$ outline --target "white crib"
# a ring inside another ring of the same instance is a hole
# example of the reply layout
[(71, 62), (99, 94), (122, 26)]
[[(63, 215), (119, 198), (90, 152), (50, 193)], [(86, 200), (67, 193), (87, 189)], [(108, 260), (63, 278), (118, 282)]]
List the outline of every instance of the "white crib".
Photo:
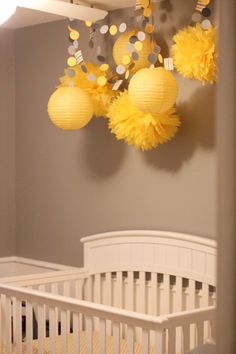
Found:
[[(216, 270), (216, 242), (195, 236), (176, 233), (153, 231), (125, 231), (95, 235), (82, 239), (84, 246), (84, 268), (58, 272), (53, 275), (22, 281), (15, 281), (10, 284), (0, 284), (1, 304), (0, 319), (1, 323), (0, 340), (1, 353), (88, 353), (104, 353), (185, 354), (208, 341), (214, 341), (215, 292)], [(25, 336), (22, 340), (22, 315), (25, 316)]]

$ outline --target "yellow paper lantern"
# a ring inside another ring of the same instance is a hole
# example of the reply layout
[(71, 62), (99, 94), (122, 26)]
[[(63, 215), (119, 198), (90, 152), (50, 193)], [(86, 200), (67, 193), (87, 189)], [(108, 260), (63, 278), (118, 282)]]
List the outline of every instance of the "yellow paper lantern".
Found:
[(91, 99), (88, 93), (81, 89), (77, 87), (60, 87), (52, 94), (49, 100), (48, 105), (48, 113), (50, 118), (55, 125), (60, 128), (66, 130), (74, 130), (79, 129), (85, 126), (91, 119), (93, 115), (93, 104)]
[(128, 91), (130, 99), (141, 111), (148, 113), (163, 113), (169, 110), (175, 103), (178, 93), (178, 85), (176, 80), (174, 76), (168, 71), (161, 67), (157, 68), (146, 68), (139, 71), (133, 76), (130, 82)]
[[(131, 54), (132, 54), (129, 50), (129, 46), (133, 44), (130, 43), (130, 38), (137, 35), (138, 31), (134, 30), (125, 33), (120, 36), (116, 41), (113, 48), (113, 57), (116, 64), (117, 65), (122, 65), (124, 56), (129, 55), (131, 58)], [(150, 66), (150, 62), (148, 61), (148, 57), (152, 51), (154, 45), (151, 41), (149, 36), (147, 36), (146, 39), (139, 44), (139, 48), (140, 50), (138, 51), (139, 59), (135, 61), (135, 66), (132, 70), (132, 72), (136, 72), (141, 69)], [(142, 43), (142, 47), (141, 49), (141, 45)]]
[[(109, 74), (109, 65), (105, 63), (99, 66), (91, 62), (87, 62), (83, 64), (86, 66), (88, 72), (83, 72), (80, 65), (76, 65), (73, 69), (75, 71), (75, 75), (73, 78), (74, 85), (84, 90), (90, 95), (92, 102), (93, 100), (94, 114), (97, 117), (105, 117), (109, 106), (114, 98), (116, 97), (117, 93), (116, 91), (112, 90), (112, 85), (108, 82)], [(60, 78), (61, 84), (59, 87), (68, 87), (72, 79), (67, 75), (67, 70), (65, 70), (65, 75)], [(89, 74), (93, 74), (97, 80), (89, 81)], [(103, 86), (99, 86), (98, 81), (103, 84), (106, 84)], [(103, 78), (97, 79), (102, 76)], [(106, 80), (103, 79), (106, 78)]]

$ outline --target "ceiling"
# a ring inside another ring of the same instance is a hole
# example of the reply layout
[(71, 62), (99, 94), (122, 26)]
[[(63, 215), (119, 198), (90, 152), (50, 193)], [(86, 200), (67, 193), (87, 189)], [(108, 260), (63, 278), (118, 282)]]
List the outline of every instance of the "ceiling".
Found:
[[(48, 22), (56, 21), (62, 19), (63, 17), (50, 14), (43, 12), (28, 9), (20, 8), (18, 7), (15, 14), (6, 22), (1, 26), (5, 28), (13, 29), (25, 27)], [(81, 3), (91, 5), (98, 8), (106, 10), (114, 10), (120, 8), (130, 7), (135, 5), (135, 0), (82, 0), (84, 1), (75, 0), (74, 3)], [(70, 0), (60, 0), (63, 1), (70, 2)]]

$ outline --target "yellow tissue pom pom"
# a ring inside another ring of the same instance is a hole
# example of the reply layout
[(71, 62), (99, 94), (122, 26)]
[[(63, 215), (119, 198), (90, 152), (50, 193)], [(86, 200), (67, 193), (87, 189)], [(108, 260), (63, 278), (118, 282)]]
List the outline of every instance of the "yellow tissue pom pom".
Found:
[(88, 92), (93, 102), (94, 110), (94, 115), (97, 117), (105, 117), (107, 113), (107, 110), (112, 101), (116, 97), (116, 93), (112, 90), (112, 86), (107, 82), (102, 86), (101, 87), (96, 79), (92, 81), (87, 77), (91, 74), (93, 74), (95, 78), (99, 78), (102, 74), (107, 80), (106, 72), (101, 71), (100, 67), (90, 62), (84, 64), (87, 69), (87, 73), (84, 73), (79, 65), (72, 68), (75, 72), (75, 76), (72, 78), (67, 76), (65, 71), (65, 75), (60, 79), (61, 85), (58, 87), (68, 87), (73, 80), (75, 86), (85, 90)]
[(118, 140), (123, 140), (130, 145), (133, 145), (142, 150), (149, 150), (156, 147), (160, 144), (164, 143), (171, 139), (176, 133), (180, 124), (180, 120), (176, 113), (175, 107), (164, 113), (158, 114), (153, 114), (145, 113), (138, 109), (130, 100), (127, 91), (125, 91), (116, 98), (111, 105), (108, 112), (109, 123), (109, 127)]
[(173, 38), (175, 43), (172, 47), (172, 54), (175, 66), (178, 72), (185, 77), (199, 80), (203, 83), (209, 82), (212, 83), (216, 80), (217, 62), (216, 45), (216, 28), (212, 27), (206, 30), (203, 29), (199, 23), (195, 27), (190, 26), (178, 32)]

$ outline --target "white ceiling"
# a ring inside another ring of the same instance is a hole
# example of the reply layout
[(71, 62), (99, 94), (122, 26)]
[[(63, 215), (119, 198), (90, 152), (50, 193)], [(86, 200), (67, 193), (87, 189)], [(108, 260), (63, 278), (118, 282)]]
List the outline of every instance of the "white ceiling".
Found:
[[(12, 29), (20, 28), (43, 23), (55, 21), (62, 19), (63, 17), (58, 16), (50, 14), (43, 12), (27, 9), (21, 8), (17, 8), (16, 12), (7, 22), (2, 25), (2, 27)], [(84, 1), (75, 0), (74, 3), (81, 3), (91, 5), (98, 8), (106, 10), (114, 10), (120, 8), (130, 7), (135, 5), (135, 0), (82, 0)], [(60, 0), (63, 1), (70, 2), (70, 0)]]

